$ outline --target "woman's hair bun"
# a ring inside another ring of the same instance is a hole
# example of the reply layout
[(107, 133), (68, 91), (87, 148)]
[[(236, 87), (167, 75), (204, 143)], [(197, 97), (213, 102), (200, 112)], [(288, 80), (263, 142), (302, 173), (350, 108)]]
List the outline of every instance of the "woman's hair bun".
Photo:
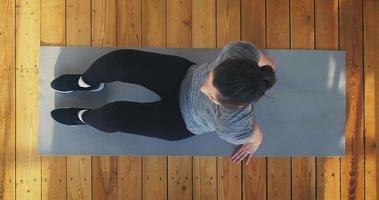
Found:
[(275, 73), (273, 69), (270, 65), (265, 65), (260, 67), (261, 69), (262, 75), (264, 80), (266, 84), (265, 89), (266, 91), (272, 87), (275, 84), (276, 80)]

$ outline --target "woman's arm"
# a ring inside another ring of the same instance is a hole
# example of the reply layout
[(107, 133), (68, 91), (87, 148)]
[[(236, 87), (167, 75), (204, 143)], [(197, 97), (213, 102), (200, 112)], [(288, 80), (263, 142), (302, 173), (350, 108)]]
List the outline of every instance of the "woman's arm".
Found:
[(248, 164), (252, 156), (259, 147), (262, 141), (263, 137), (260, 127), (256, 122), (253, 122), (254, 128), (254, 130), (252, 138), (248, 140), (242, 145), (240, 146), (236, 152), (234, 152), (231, 158), (232, 161), (237, 164), (242, 160), (247, 157), (247, 160), (246, 165)]
[(270, 65), (275, 71), (276, 67), (276, 63), (273, 57), (270, 56), (265, 54), (262, 50), (259, 49), (260, 57), (258, 64), (259, 66)]
[(254, 125), (253, 137), (247, 142), (251, 142), (258, 145), (262, 142), (263, 136), (262, 132), (260, 128), (260, 125), (255, 122)]

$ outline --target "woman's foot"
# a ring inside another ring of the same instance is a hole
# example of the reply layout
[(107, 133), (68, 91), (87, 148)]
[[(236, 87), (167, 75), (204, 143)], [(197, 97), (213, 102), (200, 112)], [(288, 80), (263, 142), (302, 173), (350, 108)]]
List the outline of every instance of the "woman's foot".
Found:
[(60, 93), (70, 93), (74, 91), (91, 91), (96, 92), (102, 90), (104, 87), (104, 83), (100, 83), (96, 85), (87, 87), (84, 87), (79, 84), (79, 80), (81, 80), (81, 75), (79, 74), (64, 74), (53, 80), (50, 85), (54, 90)]
[(62, 124), (69, 125), (82, 125), (86, 123), (82, 120), (82, 117), (83, 113), (87, 111), (89, 109), (77, 108), (59, 108), (51, 111), (51, 117), (56, 121)]

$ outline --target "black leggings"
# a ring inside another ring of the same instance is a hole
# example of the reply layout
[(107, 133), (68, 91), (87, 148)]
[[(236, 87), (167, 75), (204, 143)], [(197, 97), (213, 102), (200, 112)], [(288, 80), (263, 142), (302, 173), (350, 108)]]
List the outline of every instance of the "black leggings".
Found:
[(196, 64), (182, 57), (130, 49), (122, 49), (110, 52), (97, 59), (82, 76), (83, 81), (90, 85), (119, 81), (138, 84), (147, 88), (155, 92), (161, 97), (160, 101), (148, 103), (141, 103), (126, 101), (118, 101), (110, 103), (96, 109), (89, 110), (83, 114), (82, 118), (85, 123), (97, 129), (110, 133), (118, 131), (158, 138), (171, 141), (180, 140), (195, 135), (187, 130), (180, 111), (179, 102), (179, 90), (180, 84), (190, 66)]

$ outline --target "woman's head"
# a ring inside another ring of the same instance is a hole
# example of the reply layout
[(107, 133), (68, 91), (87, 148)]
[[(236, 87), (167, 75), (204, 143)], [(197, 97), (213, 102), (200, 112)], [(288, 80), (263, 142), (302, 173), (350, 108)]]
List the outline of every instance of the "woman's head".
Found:
[(260, 67), (256, 62), (246, 59), (227, 59), (210, 72), (208, 77), (204, 84), (201, 88), (201, 92), (208, 96), (214, 103), (221, 105), (236, 107), (242, 107), (250, 103), (258, 101), (260, 97), (264, 95), (265, 92), (273, 86), (276, 81), (275, 74), (271, 66), (266, 65)]

